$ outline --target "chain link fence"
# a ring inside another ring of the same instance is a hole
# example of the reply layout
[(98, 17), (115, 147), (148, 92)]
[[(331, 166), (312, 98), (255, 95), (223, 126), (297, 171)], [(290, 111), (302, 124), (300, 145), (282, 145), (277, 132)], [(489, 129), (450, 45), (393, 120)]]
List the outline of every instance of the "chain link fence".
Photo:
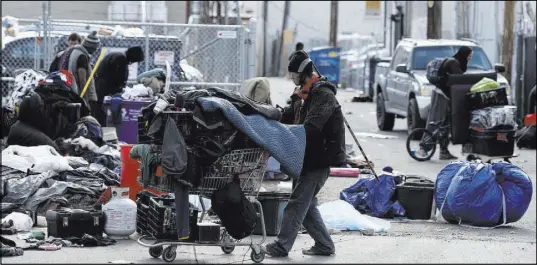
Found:
[[(129, 83), (135, 82), (137, 75), (149, 70), (156, 68), (166, 69), (166, 60), (172, 68), (171, 87), (175, 88), (193, 86), (198, 88), (212, 86), (225, 87), (231, 89), (237, 89), (244, 80), (254, 77), (256, 68), (255, 34), (256, 22), (253, 18), (247, 27), (239, 25), (217, 25), (154, 23), (99, 21), (51, 20), (32, 20), (25, 21), (25, 31), (18, 33), (16, 38), (12, 38), (3, 44), (2, 53), (2, 65), (7, 69), (7, 73), (20, 69), (27, 69), (48, 70), (50, 64), (58, 52), (62, 51), (68, 47), (68, 35), (73, 32), (80, 34), (83, 38), (93, 31), (97, 31), (101, 44), (101, 49), (106, 48), (108, 52), (115, 51), (123, 51), (130, 47), (139, 46), (144, 50), (145, 58), (144, 62), (132, 64), (129, 69)], [(7, 88), (12, 76), (2, 77), (2, 89)], [(92, 55), (91, 59), (94, 64), (100, 54), (100, 49)]]

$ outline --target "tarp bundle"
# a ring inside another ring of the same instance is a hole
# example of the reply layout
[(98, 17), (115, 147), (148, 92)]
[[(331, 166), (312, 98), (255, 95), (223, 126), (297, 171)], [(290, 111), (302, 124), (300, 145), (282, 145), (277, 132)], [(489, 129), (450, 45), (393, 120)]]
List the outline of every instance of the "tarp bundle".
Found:
[(489, 227), (515, 222), (522, 218), (529, 206), (533, 191), (531, 180), (525, 172), (515, 165), (503, 162), (488, 164), (484, 163), (454, 162), (444, 167), (438, 175), (435, 187), (435, 198), (436, 204), (444, 219), (450, 223)]
[(383, 174), (379, 176), (379, 182), (374, 177), (366, 178), (361, 178), (352, 186), (343, 190), (340, 194), (340, 199), (344, 200), (352, 205), (363, 214), (370, 214), (373, 216), (382, 218), (386, 217), (401, 216), (405, 216), (406, 213), (404, 207), (397, 201), (393, 201), (392, 198), (396, 190), (396, 185), (398, 184), (394, 176), (389, 174)]

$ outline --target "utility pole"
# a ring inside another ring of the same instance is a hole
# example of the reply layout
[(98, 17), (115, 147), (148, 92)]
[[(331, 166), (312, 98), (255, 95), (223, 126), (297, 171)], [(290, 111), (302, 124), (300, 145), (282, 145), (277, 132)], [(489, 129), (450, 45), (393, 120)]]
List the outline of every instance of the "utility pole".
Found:
[(217, 18), (218, 24), (222, 25), (224, 23), (222, 14), (222, 10), (221, 1), (216, 1), (217, 9)]
[(282, 27), (282, 29), (280, 37), (279, 46), (276, 63), (276, 68), (275, 66), (276, 71), (274, 76), (279, 76), (281, 64), (281, 59), (283, 51), (283, 43), (284, 33), (287, 27), (289, 12), (290, 14), (290, 1), (285, 1), (284, 12)]
[(505, 76), (507, 80), (511, 80), (512, 66), (513, 47), (514, 31), (514, 22), (515, 9), (516, 1), (504, 1), (504, 25), (502, 43), (502, 62), (506, 69)]
[(427, 38), (430, 39), (440, 39), (441, 37), (441, 30), (442, 26), (441, 24), (442, 16), (442, 2), (440, 1), (427, 1)]
[(338, 2), (336, 1), (331, 1), (330, 4), (331, 5), (330, 12), (330, 29), (329, 44), (332, 48), (337, 46), (337, 32), (338, 24), (337, 26), (338, 18)]
[(263, 1), (263, 58), (262, 75), (266, 77), (267, 71), (266, 73), (267, 55), (268, 51), (267, 50), (267, 29), (268, 21), (267, 23), (268, 17), (268, 1)]

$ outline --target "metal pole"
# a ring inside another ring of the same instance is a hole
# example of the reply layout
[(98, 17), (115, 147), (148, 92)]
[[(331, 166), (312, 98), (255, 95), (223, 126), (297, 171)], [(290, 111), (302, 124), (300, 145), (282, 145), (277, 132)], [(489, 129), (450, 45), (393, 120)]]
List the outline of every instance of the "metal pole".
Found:
[(39, 45), (40, 51), (42, 55), (39, 59), (38, 69), (43, 69), (45, 68), (44, 63), (46, 56), (46, 41), (48, 37), (47, 26), (47, 14), (46, 3), (44, 0), (42, 3), (42, 12), (43, 32), (43, 39), (41, 40), (40, 41)]
[(388, 2), (386, 1), (384, 1), (384, 6), (383, 4), (384, 11), (383, 9), (384, 17), (383, 15), (384, 20), (383, 22), (384, 36), (383, 38), (384, 48), (388, 48), (387, 37), (387, 18), (388, 20), (387, 14)]
[(283, 43), (284, 33), (287, 27), (289, 13), (290, 11), (290, 1), (285, 1), (284, 12), (282, 27), (282, 31), (280, 37), (278, 54), (276, 56), (276, 69), (275, 76), (279, 76), (280, 72), (281, 63), (281, 59), (283, 50)]
[[(52, 42), (52, 38), (49, 36), (46, 40), (47, 50), (45, 63), (45, 70), (47, 69), (51, 62), (51, 56), (53, 53), (52, 49), (53, 47)], [(52, 4), (51, 1), (48, 1), (47, 4), (47, 19), (49, 26), (49, 31), (52, 32), (53, 30), (50, 22), (51, 18), (51, 8)]]
[(229, 4), (228, 6), (228, 1), (224, 1), (224, 24), (227, 25), (229, 24), (229, 17), (228, 12), (229, 12), (228, 8)]
[(331, 4), (330, 13), (330, 29), (329, 44), (332, 48), (337, 46), (337, 30), (338, 26), (337, 22), (338, 18), (338, 2), (336, 1), (331, 1), (330, 4)]
[[(145, 71), (148, 71), (149, 69), (149, 57), (150, 59), (149, 50), (149, 28), (146, 24), (146, 26), (144, 26), (145, 40)], [(146, 23), (147, 22), (146, 19), (147, 14), (146, 13), (146, 1), (141, 1), (141, 9), (142, 23)]]
[(268, 21), (267, 23), (268, 17), (268, 1), (263, 1), (263, 57), (262, 76), (266, 76), (267, 53), (268, 53), (267, 48), (267, 29)]
[(236, 5), (237, 14), (236, 17), (237, 21), (236, 22), (237, 25), (242, 25), (242, 19), (240, 11), (240, 8), (239, 1), (235, 1)]

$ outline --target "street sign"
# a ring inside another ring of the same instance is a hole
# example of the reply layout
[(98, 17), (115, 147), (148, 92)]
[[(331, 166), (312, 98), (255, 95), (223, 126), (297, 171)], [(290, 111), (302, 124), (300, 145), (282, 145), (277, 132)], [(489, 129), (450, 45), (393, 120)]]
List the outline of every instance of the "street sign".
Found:
[(236, 39), (237, 35), (237, 32), (235, 31), (218, 31), (217, 33), (217, 37), (223, 39)]

